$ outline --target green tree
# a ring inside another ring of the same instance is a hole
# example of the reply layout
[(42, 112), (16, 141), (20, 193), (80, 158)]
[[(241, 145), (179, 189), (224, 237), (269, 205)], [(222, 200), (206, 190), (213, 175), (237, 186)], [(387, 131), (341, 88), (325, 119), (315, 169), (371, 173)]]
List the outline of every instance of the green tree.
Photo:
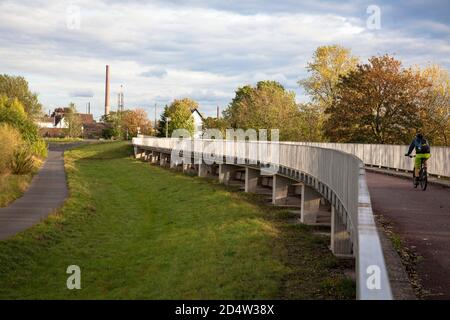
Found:
[(198, 108), (198, 103), (193, 100), (189, 98), (184, 98), (175, 100), (167, 107), (166, 122), (169, 117), (170, 119), (168, 122), (168, 132), (169, 138), (173, 131), (177, 129), (186, 129), (192, 136), (195, 131), (195, 127), (194, 120), (192, 116), (192, 111)]
[(161, 115), (157, 125), (157, 137), (165, 137), (166, 135), (166, 131), (168, 112), (168, 108), (170, 108), (166, 105), (164, 108), (163, 112)]
[(427, 85), (425, 80), (410, 69), (402, 69), (401, 62), (387, 55), (370, 58), (368, 63), (358, 65), (357, 69), (342, 78), (338, 86), (335, 104), (327, 108), (326, 112), (329, 116), (325, 124), (325, 132), (331, 141), (340, 142), (355, 142), (388, 144), (409, 143), (415, 131), (423, 125), (419, 116), (420, 104), (423, 90)]
[(18, 77), (4, 74), (0, 76), (0, 94), (4, 95), (10, 99), (18, 99), (24, 107), (25, 111), (31, 119), (35, 119), (41, 115), (42, 109), (42, 105), (39, 103), (37, 94), (30, 91), (27, 81), (22, 77), (18, 76)]
[(281, 84), (275, 81), (261, 81), (254, 87), (248, 85), (237, 89), (235, 97), (223, 113), (225, 119), (232, 128), (249, 129), (279, 129), (281, 140), (298, 140), (301, 136), (299, 124), (300, 119), (298, 107), (295, 100), (295, 93), (291, 91), (287, 91)]
[(82, 134), (82, 124), (80, 116), (77, 111), (74, 103), (70, 103), (67, 110), (64, 115), (64, 118), (68, 127), (65, 130), (67, 136), (72, 137), (80, 137)]

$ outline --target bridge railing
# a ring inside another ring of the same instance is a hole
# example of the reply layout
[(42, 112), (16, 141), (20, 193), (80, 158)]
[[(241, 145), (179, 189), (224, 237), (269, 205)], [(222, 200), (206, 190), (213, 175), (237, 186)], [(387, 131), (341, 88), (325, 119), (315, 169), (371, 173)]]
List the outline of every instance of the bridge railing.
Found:
[[(357, 298), (362, 299), (392, 299), (391, 289), (380, 241), (374, 219), (369, 195), (365, 178), (364, 164), (357, 156), (338, 150), (299, 143), (287, 142), (253, 141), (209, 140), (204, 139), (198, 140), (184, 139), (182, 144), (178, 138), (160, 138), (140, 136), (133, 138), (133, 145), (137, 147), (169, 152), (180, 149), (209, 157), (213, 154), (217, 156), (243, 160), (247, 162), (271, 164), (304, 173), (308, 175), (329, 188), (337, 198), (340, 207), (337, 211), (351, 236), (356, 262), (357, 286)], [(368, 283), (370, 276), (374, 277), (374, 285), (370, 287)]]
[[(414, 159), (404, 156), (410, 146), (404, 145), (392, 145), (370, 144), (334, 143), (297, 142), (294, 143), (297, 144), (340, 150), (355, 155), (367, 165), (376, 166), (394, 169), (411, 171), (414, 165)], [(433, 147), (432, 145), (431, 150), (432, 156), (428, 162), (427, 169), (429, 174), (444, 177), (450, 177), (450, 147), (439, 146)]]

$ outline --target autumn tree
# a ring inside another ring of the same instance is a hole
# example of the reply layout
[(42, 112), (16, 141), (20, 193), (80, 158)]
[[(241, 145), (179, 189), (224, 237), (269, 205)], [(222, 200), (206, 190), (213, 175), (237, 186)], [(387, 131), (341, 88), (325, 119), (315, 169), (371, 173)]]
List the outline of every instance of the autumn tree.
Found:
[(125, 138), (129, 138), (134, 137), (138, 134), (138, 130), (142, 134), (148, 135), (152, 133), (152, 127), (151, 122), (148, 118), (148, 116), (145, 110), (140, 108), (132, 110), (128, 110), (121, 112), (120, 118), (121, 131)]
[(223, 137), (227, 136), (226, 135), (226, 131), (229, 127), (228, 121), (222, 118), (208, 117), (204, 119), (203, 125), (204, 129), (217, 129), (221, 132)]
[(438, 65), (431, 65), (423, 69), (417, 69), (416, 72), (423, 78), (427, 85), (423, 89), (421, 99), (419, 116), (420, 116), (422, 126), (421, 130), (430, 142), (435, 145), (450, 145), (450, 81), (448, 72)]
[[(346, 75), (351, 71), (356, 69), (358, 59), (352, 55), (350, 50), (338, 45), (319, 46), (314, 53), (312, 61), (307, 64), (307, 70), (310, 76), (298, 82), (301, 87), (303, 87), (306, 92), (311, 98), (312, 103), (308, 105), (308, 111), (320, 116), (316, 119), (319, 130), (315, 132), (319, 135), (314, 137), (316, 140), (321, 138), (322, 125), (325, 120), (325, 110), (331, 107), (336, 99), (337, 93), (337, 86), (341, 77)], [(317, 110), (315, 112), (313, 108)]]
[(298, 108), (295, 99), (295, 93), (291, 91), (287, 91), (281, 84), (275, 81), (261, 81), (254, 87), (248, 85), (238, 89), (234, 98), (227, 108), (223, 113), (225, 119), (231, 128), (250, 129), (280, 129), (280, 140), (295, 140), (299, 138), (299, 127), (297, 121), (299, 121)]
[(421, 76), (409, 69), (403, 69), (399, 61), (388, 55), (370, 58), (368, 63), (358, 65), (357, 69), (342, 77), (337, 86), (337, 93), (335, 102), (327, 108), (326, 112), (329, 116), (325, 123), (325, 132), (332, 142), (357, 142), (390, 144), (409, 143), (415, 131), (423, 125), (419, 116), (420, 105), (423, 89), (428, 85)]
[(4, 74), (0, 76), (0, 95), (3, 95), (10, 99), (17, 99), (24, 107), (25, 111), (31, 120), (35, 119), (41, 114), (42, 110), (42, 105), (39, 103), (37, 94), (30, 91), (28, 84), (25, 78), (21, 77), (12, 76)]

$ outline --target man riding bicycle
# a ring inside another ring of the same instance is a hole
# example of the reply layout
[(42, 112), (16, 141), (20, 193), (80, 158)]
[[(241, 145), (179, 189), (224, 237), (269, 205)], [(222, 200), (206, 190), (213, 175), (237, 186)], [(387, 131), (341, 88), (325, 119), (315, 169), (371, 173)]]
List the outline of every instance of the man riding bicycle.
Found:
[(415, 182), (417, 186), (419, 179), (419, 173), (421, 166), (423, 160), (423, 165), (426, 169), (427, 163), (427, 159), (431, 158), (430, 150), (430, 146), (427, 140), (424, 138), (422, 133), (418, 133), (411, 143), (408, 152), (404, 155), (409, 157), (414, 148), (416, 153), (415, 160)]

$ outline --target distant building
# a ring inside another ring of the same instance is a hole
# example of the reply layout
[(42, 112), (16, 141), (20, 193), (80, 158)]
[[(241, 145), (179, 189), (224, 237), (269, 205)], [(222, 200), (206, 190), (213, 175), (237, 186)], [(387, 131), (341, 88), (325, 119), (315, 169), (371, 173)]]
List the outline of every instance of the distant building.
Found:
[(203, 123), (204, 119), (200, 112), (199, 112), (197, 108), (191, 110), (194, 121), (195, 128), (194, 133), (194, 138), (199, 139), (202, 137), (203, 131)]
[[(66, 120), (66, 115), (69, 111), (69, 108), (55, 108), (51, 115), (46, 115), (37, 121), (36, 123), (39, 129), (41, 136), (48, 137), (63, 137), (65, 134), (64, 129), (68, 129), (68, 124)], [(76, 113), (80, 118), (82, 127), (83, 137), (88, 138), (97, 138), (101, 136), (104, 125), (100, 123), (95, 122), (92, 114)]]

